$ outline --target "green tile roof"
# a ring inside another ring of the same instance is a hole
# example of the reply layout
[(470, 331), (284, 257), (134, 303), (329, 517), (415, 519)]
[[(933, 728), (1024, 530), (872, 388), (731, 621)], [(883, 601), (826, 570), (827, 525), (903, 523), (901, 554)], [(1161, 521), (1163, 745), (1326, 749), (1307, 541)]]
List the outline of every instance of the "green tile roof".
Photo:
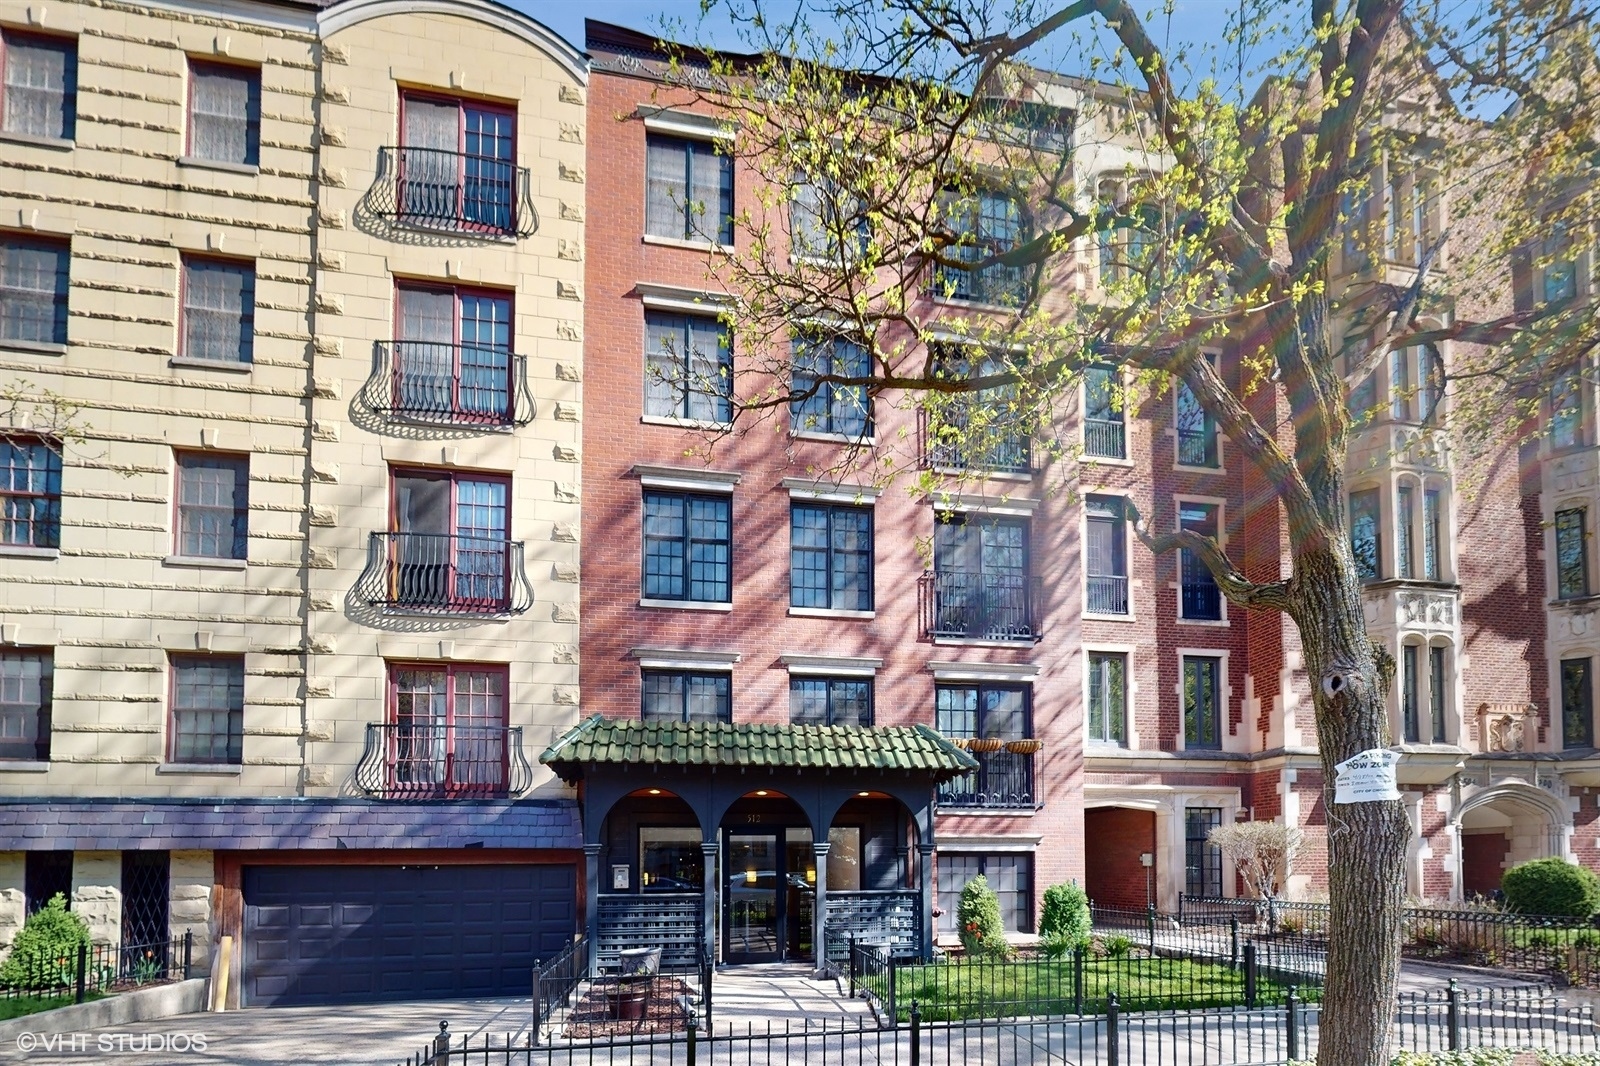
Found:
[(542, 753), (539, 760), (570, 780), (582, 766), (655, 764), (676, 766), (920, 772), (942, 780), (977, 769), (977, 760), (925, 725), (872, 727), (792, 725), (710, 722), (648, 722), (595, 715), (578, 724)]

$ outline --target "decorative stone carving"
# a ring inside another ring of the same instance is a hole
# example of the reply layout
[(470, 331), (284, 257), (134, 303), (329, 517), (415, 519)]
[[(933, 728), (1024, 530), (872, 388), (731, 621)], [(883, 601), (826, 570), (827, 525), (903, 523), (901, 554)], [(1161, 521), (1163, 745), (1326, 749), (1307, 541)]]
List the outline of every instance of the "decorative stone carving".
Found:
[(1444, 627), (1453, 625), (1455, 620), (1456, 596), (1451, 592), (1403, 591), (1397, 597), (1401, 625)]
[(1519, 753), (1530, 750), (1536, 731), (1537, 707), (1531, 704), (1515, 703), (1483, 703), (1479, 709), (1479, 735), (1482, 748), (1485, 752)]

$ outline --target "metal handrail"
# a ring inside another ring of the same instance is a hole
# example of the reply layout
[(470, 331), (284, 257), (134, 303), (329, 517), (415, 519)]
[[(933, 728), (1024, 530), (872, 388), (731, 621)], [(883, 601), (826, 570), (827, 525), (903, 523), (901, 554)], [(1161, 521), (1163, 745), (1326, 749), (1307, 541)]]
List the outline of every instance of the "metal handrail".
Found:
[(533, 590), (523, 566), (523, 543), (493, 538), (447, 534), (390, 531), (370, 533), (368, 563), (357, 583), (356, 596), (371, 606), (435, 614), (521, 614), (533, 606)]
[[(1026, 433), (985, 433), (983, 439), (941, 439), (942, 435), (932, 424), (933, 420), (926, 409), (918, 411), (919, 454), (924, 468), (937, 468), (1031, 474), (1038, 473), (1033, 461), (1032, 441)], [(954, 438), (961, 435), (961, 426), (946, 426), (949, 437)]]
[(522, 794), (532, 783), (532, 767), (523, 750), (522, 728), (499, 725), (465, 725), (449, 722), (427, 721), (367, 724), (365, 746), (354, 775), (355, 786), (368, 796), (387, 799), (506, 798)]
[(1042, 638), (1038, 607), (1041, 587), (1039, 579), (1018, 574), (957, 571), (928, 571), (918, 581), (920, 622), (923, 639), (946, 638), (1036, 642)]
[(1126, 576), (1104, 575), (1090, 575), (1085, 578), (1086, 588), (1086, 610), (1091, 613), (1114, 615), (1124, 615), (1129, 613), (1129, 580)]
[(528, 382), (527, 357), (491, 346), (408, 340), (379, 341), (374, 368), (361, 393), (361, 402), (368, 409), (389, 419), (451, 425), (520, 426), (532, 422), (536, 407)]
[(377, 173), (369, 198), (375, 214), (400, 224), (463, 234), (527, 237), (538, 231), (539, 218), (532, 200), (529, 170), (505, 160), (471, 153), (410, 146), (388, 146), (380, 149)]
[(979, 768), (967, 774), (940, 784), (936, 796), (936, 804), (943, 807), (1009, 809), (1032, 809), (1038, 806), (1035, 795), (1034, 759), (1032, 755), (1003, 751), (972, 753), (979, 763)]
[(1084, 454), (1091, 457), (1123, 459), (1127, 458), (1125, 424), (1124, 420), (1115, 420), (1084, 418)]

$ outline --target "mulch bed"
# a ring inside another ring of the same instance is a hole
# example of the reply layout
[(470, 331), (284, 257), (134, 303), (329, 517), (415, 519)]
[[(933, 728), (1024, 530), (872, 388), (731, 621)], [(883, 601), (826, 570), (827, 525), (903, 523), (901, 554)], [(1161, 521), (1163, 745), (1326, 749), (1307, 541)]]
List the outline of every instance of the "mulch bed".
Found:
[(607, 997), (614, 987), (611, 983), (602, 981), (592, 984), (568, 1017), (564, 1031), (567, 1038), (582, 1039), (676, 1033), (686, 1031), (685, 1017), (677, 997), (694, 994), (690, 986), (675, 976), (658, 976), (652, 980), (645, 1006), (645, 1016), (638, 1020), (618, 1019), (612, 1016), (613, 1008)]

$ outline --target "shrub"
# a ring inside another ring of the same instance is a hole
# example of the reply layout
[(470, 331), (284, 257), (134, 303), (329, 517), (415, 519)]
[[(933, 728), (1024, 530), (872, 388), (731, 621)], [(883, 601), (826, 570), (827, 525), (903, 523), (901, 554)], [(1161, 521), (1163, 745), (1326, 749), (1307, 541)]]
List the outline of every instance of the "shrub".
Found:
[(1050, 958), (1061, 958), (1088, 941), (1091, 922), (1087, 893), (1075, 883), (1063, 883), (1051, 886), (1044, 892), (1039, 930), (1044, 951)]
[(1104, 942), (1104, 951), (1107, 958), (1122, 958), (1130, 956), (1133, 944), (1130, 938), (1120, 934), (1107, 937)]
[(978, 875), (965, 885), (960, 896), (957, 913), (960, 940), (966, 953), (970, 956), (1004, 957), (1010, 954), (1010, 947), (1004, 934), (998, 897), (983, 875)]
[(1569, 916), (1587, 918), (1600, 911), (1600, 880), (1591, 871), (1556, 857), (1523, 862), (1507, 871), (1501, 881), (1507, 907), (1512, 912), (1531, 915)]
[(82, 917), (68, 910), (65, 897), (58, 893), (42, 908), (30, 916), (12, 941), (10, 953), (0, 967), (0, 985), (22, 987), (39, 984), (69, 983), (74, 977), (79, 945), (90, 943), (89, 931)]

